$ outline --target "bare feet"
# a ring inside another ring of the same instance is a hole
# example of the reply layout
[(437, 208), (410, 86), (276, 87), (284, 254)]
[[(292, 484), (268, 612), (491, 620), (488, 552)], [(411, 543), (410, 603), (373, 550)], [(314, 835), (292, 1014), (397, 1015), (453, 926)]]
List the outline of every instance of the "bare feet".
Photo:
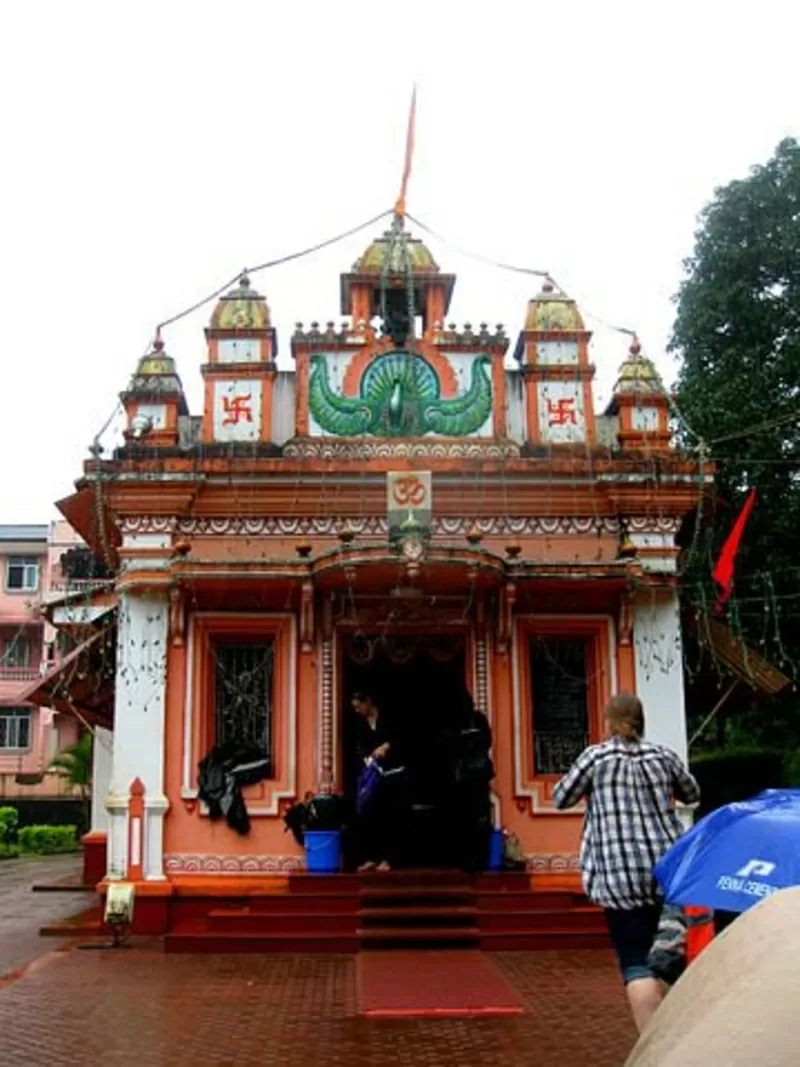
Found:
[(387, 871), (391, 870), (390, 864), (386, 861), (382, 861), (382, 862), (378, 864), (377, 869), (379, 871)]
[(376, 869), (376, 863), (372, 861), (368, 861), (363, 864), (357, 868), (357, 873), (365, 873)]

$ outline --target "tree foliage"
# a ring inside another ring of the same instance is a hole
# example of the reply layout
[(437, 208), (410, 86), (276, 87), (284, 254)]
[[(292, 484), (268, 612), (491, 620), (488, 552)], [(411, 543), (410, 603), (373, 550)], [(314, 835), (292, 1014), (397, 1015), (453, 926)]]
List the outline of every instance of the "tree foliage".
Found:
[[(800, 143), (784, 139), (768, 162), (753, 169), (749, 176), (719, 189), (701, 215), (693, 254), (686, 262), (686, 275), (676, 299), (677, 313), (671, 345), (682, 361), (676, 392), (678, 406), (692, 432), (684, 433), (686, 445), (704, 441), (717, 467), (716, 483), (717, 505), (711, 512), (709, 527), (695, 539), (687, 571), (687, 596), (705, 603), (711, 593), (710, 568), (751, 486), (757, 487), (757, 503), (746, 530), (736, 567), (735, 591), (728, 608), (728, 621), (764, 655), (800, 683), (800, 423)], [(793, 718), (795, 698), (791, 689), (782, 696), (783, 727)]]

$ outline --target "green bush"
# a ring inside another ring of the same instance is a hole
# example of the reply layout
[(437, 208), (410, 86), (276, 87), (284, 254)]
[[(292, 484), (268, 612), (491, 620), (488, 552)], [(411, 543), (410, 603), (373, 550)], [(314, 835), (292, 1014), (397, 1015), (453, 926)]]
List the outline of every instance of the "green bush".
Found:
[(788, 752), (785, 758), (785, 780), (784, 785), (791, 787), (800, 787), (800, 749), (796, 749)]
[(77, 829), (75, 825), (60, 826), (34, 825), (25, 827), (19, 830), (18, 835), (20, 850), (23, 854), (50, 854), (74, 851), (78, 849)]
[(783, 750), (751, 746), (743, 746), (737, 748), (721, 749), (699, 753), (691, 759), (691, 769), (698, 781), (701, 791), (700, 814), (705, 814), (726, 804), (747, 799), (768, 788), (781, 788), (788, 784), (786, 755)]
[(6, 845), (11, 843), (15, 835), (19, 819), (18, 812), (16, 808), (5, 806), (0, 808), (0, 844)]

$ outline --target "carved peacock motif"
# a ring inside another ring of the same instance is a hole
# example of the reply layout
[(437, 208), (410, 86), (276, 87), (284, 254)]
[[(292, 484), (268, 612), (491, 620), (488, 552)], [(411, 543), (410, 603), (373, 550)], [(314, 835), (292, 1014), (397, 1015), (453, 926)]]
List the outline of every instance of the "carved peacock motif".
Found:
[(485, 355), (476, 357), (472, 364), (470, 386), (466, 392), (451, 399), (442, 399), (439, 380), (433, 368), (422, 356), (400, 351), (393, 351), (380, 356), (368, 367), (362, 378), (358, 397), (344, 397), (331, 389), (326, 358), (322, 355), (312, 356), (309, 386), (309, 406), (311, 414), (323, 432), (341, 436), (413, 437), (434, 434), (445, 436), (466, 436), (476, 433), (490, 416), (492, 408), (492, 390), (489, 370), (490, 358)]

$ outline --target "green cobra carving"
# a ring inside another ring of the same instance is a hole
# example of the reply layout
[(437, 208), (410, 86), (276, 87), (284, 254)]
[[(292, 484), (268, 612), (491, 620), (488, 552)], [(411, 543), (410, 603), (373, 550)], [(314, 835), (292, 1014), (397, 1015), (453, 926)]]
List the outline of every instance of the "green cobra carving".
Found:
[(430, 433), (446, 436), (466, 436), (476, 433), (489, 417), (492, 409), (492, 391), (489, 370), (490, 358), (483, 354), (472, 362), (470, 387), (466, 392), (451, 399), (441, 399), (439, 378), (429, 363), (421, 356), (405, 352), (395, 351), (378, 356), (362, 376), (358, 398), (341, 396), (331, 389), (325, 355), (312, 356), (309, 386), (309, 407), (315, 421), (325, 433), (341, 436), (415, 437)]

